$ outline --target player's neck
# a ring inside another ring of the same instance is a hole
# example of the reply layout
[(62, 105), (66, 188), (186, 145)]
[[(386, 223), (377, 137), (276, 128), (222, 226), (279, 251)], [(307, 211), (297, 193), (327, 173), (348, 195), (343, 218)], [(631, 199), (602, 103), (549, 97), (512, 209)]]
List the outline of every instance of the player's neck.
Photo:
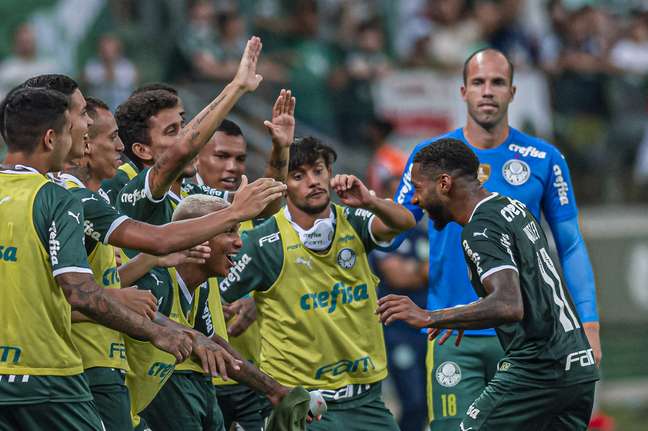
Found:
[(287, 199), (287, 207), (293, 222), (297, 224), (300, 227), (305, 230), (311, 229), (314, 225), (316, 220), (326, 218), (330, 216), (331, 211), (331, 207), (330, 203), (320, 212), (316, 214), (308, 213), (300, 209), (291, 202), (290, 199)]
[(90, 169), (88, 166), (76, 165), (66, 163), (64, 170), (64, 172), (74, 176), (82, 182), (87, 189), (97, 192), (100, 187), (101, 180), (94, 178)]
[(450, 208), (450, 212), (456, 222), (462, 226), (465, 226), (469, 221), (477, 205), (483, 200), (492, 194), (490, 191), (480, 186), (465, 189), (456, 197), (455, 202), (457, 202), (455, 206)]
[(469, 116), (467, 123), (463, 130), (464, 136), (471, 145), (479, 149), (492, 149), (502, 144), (509, 137), (510, 128), (508, 123), (507, 115), (497, 124), (490, 129), (487, 129), (483, 127), (476, 122)]
[(180, 196), (182, 187), (182, 179), (178, 178), (180, 179), (176, 180), (172, 185), (171, 184), (170, 191), (174, 193), (178, 196)]
[(204, 265), (200, 264), (181, 264), (176, 267), (177, 271), (189, 290), (193, 292), (195, 288), (199, 286), (203, 283), (209, 278), (209, 274), (204, 269)]
[(42, 174), (45, 174), (51, 171), (51, 164), (49, 158), (44, 154), (39, 154), (35, 153), (31, 154), (27, 154), (16, 152), (9, 152), (6, 157), (3, 163), (5, 165), (23, 165), (35, 169)]

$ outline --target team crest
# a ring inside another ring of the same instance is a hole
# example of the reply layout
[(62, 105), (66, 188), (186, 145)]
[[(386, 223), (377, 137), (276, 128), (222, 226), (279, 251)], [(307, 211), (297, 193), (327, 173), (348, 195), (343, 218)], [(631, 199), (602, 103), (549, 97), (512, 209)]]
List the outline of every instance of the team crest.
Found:
[(441, 385), (445, 387), (453, 387), (459, 383), (461, 379), (461, 372), (460, 368), (458, 364), (452, 361), (446, 361), (439, 366), (436, 371), (436, 376), (437, 382)]
[(351, 269), (354, 265), (356, 261), (356, 253), (352, 249), (348, 248), (344, 248), (338, 253), (337, 258), (337, 262), (339, 266), (345, 269)]
[(530, 176), (530, 169), (529, 165), (525, 162), (521, 160), (516, 159), (512, 159), (507, 161), (504, 165), (502, 170), (502, 174), (505, 180), (510, 184), (515, 186), (519, 186), (527, 182)]
[(489, 179), (491, 172), (491, 168), (490, 164), (480, 164), (478, 170), (478, 179), (481, 184), (483, 184)]

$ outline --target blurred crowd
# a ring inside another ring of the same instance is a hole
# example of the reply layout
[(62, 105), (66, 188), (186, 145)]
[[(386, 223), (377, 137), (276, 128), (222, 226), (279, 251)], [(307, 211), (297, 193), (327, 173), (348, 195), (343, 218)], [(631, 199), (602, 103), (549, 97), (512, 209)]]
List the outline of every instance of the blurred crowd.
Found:
[[(263, 63), (260, 68), (269, 95), (288, 85), (300, 101), (296, 116), (302, 122), (348, 146), (366, 148), (374, 154), (380, 145), (389, 145), (390, 125), (376, 115), (373, 86), (382, 78), (398, 71), (424, 68), (459, 74), (466, 56), (484, 46), (495, 46), (509, 55), (518, 72), (542, 70), (549, 90), (553, 134), (544, 137), (557, 145), (568, 157), (580, 199), (592, 203), (646, 199), (643, 187), (648, 178), (648, 2), (644, 0), (411, 0), (395, 2), (386, 0), (140, 0), (58, 0), (81, 17), (96, 21), (88, 25), (85, 40), (71, 39), (77, 54), (67, 63), (39, 46), (39, 33), (29, 18), (12, 29), (13, 45), (0, 59), (0, 95), (27, 77), (43, 72), (64, 71), (80, 78), (89, 94), (103, 98), (113, 109), (142, 81), (164, 80), (175, 83), (224, 82), (231, 78), (248, 35), (261, 35), (264, 45)], [(372, 170), (388, 176), (399, 167), (390, 153), (386, 166), (372, 166)]]

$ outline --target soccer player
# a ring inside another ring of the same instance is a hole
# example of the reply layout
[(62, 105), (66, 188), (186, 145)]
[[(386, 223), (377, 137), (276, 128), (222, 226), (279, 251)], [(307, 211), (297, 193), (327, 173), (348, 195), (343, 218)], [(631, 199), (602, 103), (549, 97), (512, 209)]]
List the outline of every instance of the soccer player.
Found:
[[(113, 249), (109, 244), (137, 249), (143, 249), (156, 254), (169, 250), (210, 239), (215, 235), (229, 230), (241, 221), (247, 220), (265, 207), (264, 197), (270, 192), (256, 188), (250, 193), (244, 191), (237, 195), (236, 204), (220, 212), (187, 222), (167, 224), (163, 226), (151, 225), (130, 219), (116, 211), (98, 191), (102, 179), (114, 177), (123, 148), (114, 118), (107, 105), (97, 99), (87, 98), (86, 110), (93, 121), (88, 130), (87, 150), (85, 158), (75, 161), (77, 166), (68, 168), (57, 178), (82, 204), (85, 217), (84, 227), (86, 252), (97, 283), (105, 288), (118, 288), (128, 286), (144, 275), (154, 266), (163, 266), (150, 256), (139, 254), (132, 260), (117, 268)], [(126, 352), (121, 334), (93, 323), (80, 321), (72, 326), (74, 342), (82, 356), (85, 370), (97, 407), (107, 430), (125, 430), (131, 427), (130, 403), (127, 389), (124, 383), (124, 371), (128, 370)], [(130, 295), (122, 301), (128, 305), (137, 294), (150, 296), (153, 307), (149, 307), (155, 319), (156, 298), (144, 290), (119, 289), (115, 292)], [(227, 352), (215, 350), (212, 354), (222, 360), (233, 360)], [(255, 185), (247, 185), (251, 190)]]
[[(238, 187), (245, 172), (247, 151), (245, 139), (239, 126), (226, 118), (217, 129), (211, 140), (198, 155), (196, 180), (199, 185), (206, 185), (216, 189), (232, 191)], [(272, 137), (272, 150), (265, 176), (284, 182), (287, 175), (289, 149), (294, 137), (295, 122), (294, 115), (296, 101), (289, 90), (281, 90), (272, 110), (272, 120), (264, 123)], [(248, 387), (238, 384), (233, 379), (227, 382), (217, 378), (214, 383), (227, 430), (234, 421), (244, 429), (257, 430), (262, 428), (263, 420), (258, 395)], [(228, 338), (232, 346), (247, 360), (258, 364), (259, 335), (258, 330), (258, 323), (254, 321), (256, 313), (253, 297), (246, 297), (225, 306), (226, 315), (234, 316), (229, 319)], [(264, 218), (247, 221), (241, 224), (241, 233), (261, 223)], [(280, 209), (281, 199), (273, 203), (278, 205), (263, 212), (272, 214)]]
[[(231, 302), (253, 291), (258, 311), (261, 341), (260, 369), (284, 385), (320, 389), (328, 403), (328, 412), (320, 422), (309, 425), (310, 430), (398, 430), (394, 418), (384, 405), (381, 396), (381, 381), (387, 376), (385, 347), (382, 329), (375, 315), (377, 277), (370, 270), (367, 254), (381, 242), (389, 241), (400, 232), (414, 226), (414, 220), (408, 211), (388, 200), (376, 198), (356, 177), (345, 175), (332, 177), (332, 166), (336, 156), (335, 152), (315, 138), (307, 137), (296, 141), (291, 147), (287, 183), (287, 206), (261, 225), (243, 234), (243, 246), (227, 276), (219, 284), (224, 299)], [(330, 187), (336, 191), (345, 206), (331, 204)]]
[[(102, 425), (94, 405), (79, 353), (72, 342), (70, 325), (72, 309), (80, 311), (99, 323), (141, 339), (149, 340), (157, 347), (172, 354), (177, 361), (184, 361), (191, 352), (191, 338), (176, 329), (157, 326), (145, 316), (137, 315), (116, 301), (94, 282), (83, 247), (83, 214), (81, 206), (67, 191), (48, 180), (45, 173), (60, 170), (72, 147), (75, 128), (71, 119), (69, 98), (57, 91), (40, 88), (16, 89), (5, 101), (3, 113), (4, 131), (9, 152), (0, 172), (0, 243), (3, 249), (0, 261), (0, 277), (3, 281), (4, 297), (0, 314), (2, 355), (0, 365), (0, 429), (102, 430)], [(80, 137), (87, 133), (87, 123), (79, 123)]]
[[(480, 161), (466, 144), (454, 138), (443, 138), (421, 149), (414, 158), (411, 179), (415, 189), (412, 202), (426, 212), (438, 231), (452, 221), (462, 226), (461, 243), (471, 282), (480, 299), (466, 305), (427, 311), (420, 308), (406, 296), (388, 295), (379, 300), (380, 319), (386, 324), (401, 320), (417, 328), (430, 328), (432, 338), (445, 329), (469, 330), (494, 327), (505, 354), (499, 363), (495, 374), (483, 391), (468, 408), (458, 428), (462, 430), (586, 430), (590, 417), (598, 371), (592, 351), (570, 296), (550, 255), (547, 239), (539, 222), (522, 202), (510, 197), (490, 192), (481, 186), (478, 176)], [(451, 383), (455, 373), (440, 371), (440, 381)]]
[[(537, 138), (524, 134), (508, 125), (508, 105), (512, 102), (516, 90), (513, 84), (513, 65), (500, 51), (486, 48), (468, 57), (464, 67), (464, 84), (461, 88), (461, 94), (467, 106), (467, 121), (465, 126), (449, 133), (423, 142), (416, 147), (408, 162), (394, 200), (408, 208), (418, 221), (423, 217), (423, 210), (411, 202), (414, 192), (411, 180), (412, 161), (419, 151), (441, 138), (458, 139), (470, 146), (480, 160), (479, 177), (488, 189), (514, 198), (524, 203), (538, 221), (543, 214), (550, 226), (556, 243), (567, 286), (570, 290), (597, 363), (601, 360), (594, 279), (587, 251), (578, 226), (578, 212), (566, 160), (555, 147)], [(460, 347), (454, 334), (444, 345), (428, 342), (428, 413), (432, 431), (454, 430), (458, 427), (461, 414), (482, 391), (485, 385), (492, 377), (503, 354), (493, 329), (466, 330)], [(460, 247), (461, 226), (452, 222), (439, 231), (430, 223), (428, 231), (430, 242), (430, 256), (428, 309), (439, 309), (472, 302), (477, 298), (469, 282)]]

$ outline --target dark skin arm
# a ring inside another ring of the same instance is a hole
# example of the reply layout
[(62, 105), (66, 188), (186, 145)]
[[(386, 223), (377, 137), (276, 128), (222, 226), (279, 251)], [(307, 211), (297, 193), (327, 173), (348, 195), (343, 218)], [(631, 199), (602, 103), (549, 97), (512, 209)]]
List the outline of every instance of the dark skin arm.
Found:
[(70, 272), (56, 276), (56, 281), (63, 290), (67, 300), (74, 311), (79, 311), (94, 321), (105, 326), (141, 340), (148, 340), (158, 348), (174, 355), (179, 362), (183, 361), (191, 354), (191, 339), (185, 334), (172, 328), (165, 328), (161, 329), (148, 318), (134, 312), (116, 300), (102, 288), (96, 284), (91, 274)]
[(485, 278), (482, 283), (487, 293), (485, 297), (467, 305), (433, 311), (424, 310), (415, 305), (408, 297), (396, 295), (388, 295), (378, 300), (378, 313), (383, 323), (387, 325), (397, 320), (403, 321), (414, 327), (420, 328), (427, 327), (435, 329), (481, 329), (493, 327), (522, 320), (524, 316), (524, 308), (519, 283), (518, 273), (510, 269), (506, 269), (494, 273)]
[(290, 389), (280, 384), (269, 376), (260, 371), (257, 367), (247, 361), (220, 336), (214, 335), (211, 339), (234, 357), (242, 361), (240, 369), (228, 369), (228, 375), (232, 377), (237, 381), (248, 386), (254, 390), (259, 392), (265, 395), (273, 405), (279, 404), (284, 397), (290, 392)]

